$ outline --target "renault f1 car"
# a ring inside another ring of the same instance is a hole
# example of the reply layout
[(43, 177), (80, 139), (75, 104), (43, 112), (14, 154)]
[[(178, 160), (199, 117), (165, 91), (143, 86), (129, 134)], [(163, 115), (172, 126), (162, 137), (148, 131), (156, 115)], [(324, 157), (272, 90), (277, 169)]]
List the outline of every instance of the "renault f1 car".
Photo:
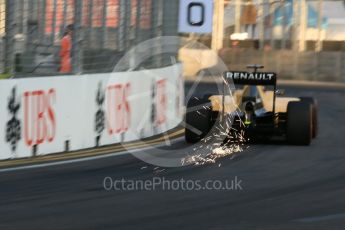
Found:
[[(312, 139), (317, 137), (318, 131), (318, 103), (314, 98), (306, 97), (282, 97), (282, 92), (277, 89), (277, 76), (275, 73), (261, 72), (257, 71), (264, 68), (260, 65), (251, 65), (247, 67), (254, 70), (251, 72), (225, 72), (223, 78), (225, 83), (232, 83), (237, 87), (233, 95), (223, 90), (222, 95), (206, 95), (202, 97), (195, 97), (190, 99), (187, 106), (185, 138), (188, 143), (196, 143), (205, 138), (210, 132), (212, 128), (217, 122), (221, 123), (226, 120), (231, 120), (231, 130), (244, 133), (248, 139), (257, 140), (264, 138), (269, 140), (273, 137), (281, 137), (292, 145), (310, 145)], [(227, 130), (229, 137), (233, 135)]]

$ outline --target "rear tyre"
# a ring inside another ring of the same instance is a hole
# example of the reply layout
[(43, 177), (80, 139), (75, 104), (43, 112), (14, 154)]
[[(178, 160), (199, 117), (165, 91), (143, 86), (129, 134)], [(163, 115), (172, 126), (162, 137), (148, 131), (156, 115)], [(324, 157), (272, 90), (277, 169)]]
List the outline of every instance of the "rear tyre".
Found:
[(211, 104), (208, 98), (205, 97), (201, 99), (199, 98), (191, 98), (187, 104), (186, 121), (185, 135), (185, 139), (187, 143), (196, 143), (203, 139), (207, 135), (211, 128), (212, 111)]
[(303, 102), (308, 103), (312, 105), (312, 127), (313, 125), (312, 131), (313, 129), (312, 137), (315, 138), (318, 136), (318, 102), (316, 99), (309, 97), (302, 97), (300, 98), (301, 102)]
[(310, 145), (312, 138), (312, 104), (305, 102), (291, 102), (288, 104), (287, 119), (287, 140), (289, 144), (296, 145), (306, 145), (304, 146)]

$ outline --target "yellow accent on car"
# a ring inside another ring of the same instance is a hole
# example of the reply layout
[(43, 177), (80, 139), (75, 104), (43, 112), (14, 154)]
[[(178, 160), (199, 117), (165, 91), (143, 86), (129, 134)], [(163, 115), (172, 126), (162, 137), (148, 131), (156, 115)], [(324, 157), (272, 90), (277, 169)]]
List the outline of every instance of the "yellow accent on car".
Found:
[(245, 121), (244, 124), (247, 125), (251, 125), (253, 123), (250, 121)]

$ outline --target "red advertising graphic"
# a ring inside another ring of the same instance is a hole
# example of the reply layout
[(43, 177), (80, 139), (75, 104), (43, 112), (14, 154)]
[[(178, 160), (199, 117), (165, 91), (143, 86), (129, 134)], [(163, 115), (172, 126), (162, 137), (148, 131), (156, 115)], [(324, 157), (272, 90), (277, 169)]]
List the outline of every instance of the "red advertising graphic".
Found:
[(167, 103), (166, 84), (166, 79), (164, 79), (157, 82), (157, 99), (156, 103), (157, 107), (157, 118), (156, 122), (159, 126), (160, 125), (164, 124), (167, 120)]
[(131, 108), (128, 99), (130, 92), (130, 83), (125, 84), (120, 84), (112, 85), (107, 87), (107, 127), (109, 135), (121, 134), (127, 131), (130, 127), (131, 119), (130, 121), (131, 113)]
[(51, 89), (47, 92), (41, 90), (26, 92), (24, 94), (24, 137), (26, 145), (29, 147), (42, 144), (46, 142), (53, 142), (55, 138), (56, 130), (56, 117), (53, 105), (55, 104), (56, 100), (56, 93), (55, 89)]
[[(91, 26), (95, 28), (99, 28), (103, 26), (103, 22), (105, 18), (105, 26), (109, 28), (116, 28), (119, 26), (120, 4), (120, 0), (93, 0), (89, 1), (85, 0), (83, 1), (82, 18), (82, 26)], [(75, 0), (46, 0), (45, 23), (45, 34), (52, 34), (54, 30), (56, 34), (60, 34), (62, 29), (66, 26), (74, 23), (75, 5)], [(147, 28), (148, 22), (148, 16), (143, 16), (145, 17), (144, 21), (142, 25)], [(152, 14), (145, 9), (144, 9), (144, 15)], [(132, 20), (136, 21), (134, 17), (136, 17), (136, 13), (132, 15)], [(106, 6), (106, 17), (104, 14), (104, 6)], [(89, 10), (92, 4), (92, 11)], [(55, 24), (55, 31), (54, 28), (54, 22)], [(135, 2), (138, 0), (133, 0)], [(135, 8), (137, 4), (135, 3)], [(148, 4), (144, 4), (145, 6)]]
[[(60, 34), (62, 29), (66, 26), (70, 24), (73, 24), (74, 20), (74, 11), (75, 9), (74, 4), (74, 0), (55, 0), (57, 1), (51, 0), (46, 0), (45, 24), (45, 33), (48, 34), (52, 34), (54, 29), (55, 33), (56, 34)], [(54, 26), (54, 21), (55, 23), (55, 29)], [(66, 17), (64, 21), (64, 19), (65, 15)], [(55, 6), (56, 3), (56, 8)]]
[(132, 0), (131, 3), (131, 25), (132, 27), (136, 27), (137, 23), (137, 19), (138, 7), (138, 0)]
[(55, 19), (55, 31), (54, 29), (55, 34), (59, 34), (61, 29), (61, 26), (64, 26), (64, 20), (63, 22), (64, 14), (64, 2), (60, 0), (56, 2), (55, 14), (56, 12)]
[(75, 6), (75, 0), (67, 0), (66, 13), (66, 25), (69, 25), (74, 23)]
[[(119, 0), (107, 0), (106, 3), (106, 26), (111, 28), (115, 28), (118, 27), (119, 21)], [(93, 0), (93, 5), (92, 26), (98, 28), (103, 26), (104, 15), (104, 11), (105, 1), (103, 0)]]
[(141, 9), (140, 20), (140, 28), (143, 29), (150, 29), (152, 25), (151, 26), (152, 10), (152, 0), (142, 0), (141, 2), (140, 11)]
[(104, 0), (95, 0), (93, 1), (92, 20), (92, 27), (102, 27), (103, 12), (104, 6)]
[(107, 27), (112, 28), (117, 28), (119, 24), (119, 0), (108, 0), (107, 7), (107, 24), (106, 22)]
[(90, 0), (86, 0), (83, 2), (82, 13), (82, 26), (86, 27), (91, 25), (90, 18)]
[(54, 9), (54, 0), (46, 0), (46, 4), (45, 21), (45, 33), (47, 34), (51, 34), (53, 31), (53, 27)]

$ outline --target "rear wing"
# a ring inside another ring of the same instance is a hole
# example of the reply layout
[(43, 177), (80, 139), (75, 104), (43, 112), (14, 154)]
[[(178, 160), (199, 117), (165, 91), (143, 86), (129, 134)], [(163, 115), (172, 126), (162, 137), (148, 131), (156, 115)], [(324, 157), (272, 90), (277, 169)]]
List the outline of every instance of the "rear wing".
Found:
[(236, 86), (236, 84), (245, 85), (260, 85), (267, 86), (271, 85), (272, 86), (276, 86), (277, 82), (277, 77), (276, 73), (266, 72), (252, 72), (254, 73), (246, 72), (230, 71), (224, 73), (224, 79), (228, 82), (233, 82)]
[(255, 66), (248, 66), (248, 68), (254, 68), (254, 72), (243, 72), (233, 71), (225, 72), (224, 75), (224, 80), (230, 84), (245, 85), (250, 85), (255, 86), (259, 85), (264, 86), (272, 86), (274, 87), (273, 108), (273, 113), (275, 113), (276, 109), (276, 99), (277, 79), (277, 75), (276, 73), (268, 72), (257, 72), (257, 69), (262, 68), (262, 67), (258, 65), (253, 65)]

